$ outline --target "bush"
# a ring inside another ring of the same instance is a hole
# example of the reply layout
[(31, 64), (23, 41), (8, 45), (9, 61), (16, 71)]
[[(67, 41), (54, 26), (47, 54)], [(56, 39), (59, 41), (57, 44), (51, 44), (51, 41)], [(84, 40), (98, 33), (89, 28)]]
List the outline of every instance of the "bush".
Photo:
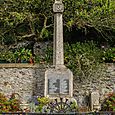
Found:
[(83, 43), (78, 42), (74, 44), (68, 44), (68, 42), (65, 46), (65, 62), (66, 66), (72, 70), (75, 76), (76, 75), (80, 77), (81, 80), (81, 78), (85, 79), (92, 78), (96, 78), (102, 75), (102, 73), (103, 67), (101, 63), (100, 63), (102, 60), (103, 51), (102, 51), (97, 47), (96, 46), (93, 42)]
[(16, 59), (14, 53), (12, 51), (5, 49), (1, 51), (0, 52), (0, 62), (3, 63), (12, 63), (16, 62)]
[[(17, 49), (14, 53), (15, 58), (17, 63), (26, 62), (27, 63), (28, 62), (33, 63), (33, 59), (33, 58), (31, 50), (23, 48), (19, 48), (21, 49)], [(30, 62), (30, 58), (32, 61), (32, 62)]]
[(48, 106), (48, 105), (50, 101), (50, 99), (46, 97), (40, 97), (34, 96), (29, 103), (30, 107), (30, 111), (33, 112), (41, 113), (45, 112), (46, 109), (44, 107)]
[(33, 63), (33, 58), (31, 50), (23, 48), (18, 49), (14, 51), (10, 50), (7, 48), (5, 48), (5, 49), (1, 51), (0, 58), (1, 63), (19, 63), (24, 62), (29, 63)]
[(115, 61), (115, 48), (114, 47), (112, 48), (107, 49), (104, 51), (104, 55), (103, 60), (106, 62), (110, 62), (114, 63)]
[(105, 100), (102, 105), (102, 111), (115, 111), (115, 93), (111, 93), (113, 94), (109, 94), (109, 95)]
[(21, 111), (20, 106), (20, 101), (17, 99), (15, 97), (16, 94), (14, 93), (9, 97), (11, 98), (7, 98), (4, 94), (0, 93), (0, 113), (7, 112), (17, 112)]
[[(79, 43), (81, 42), (77, 42), (73, 44), (67, 43), (64, 44), (64, 61), (66, 66), (71, 69), (75, 76), (79, 76), (81, 78), (79, 79), (90, 78), (96, 78), (102, 76), (102, 73), (104, 69), (104, 67), (102, 63), (104, 61), (102, 60), (104, 53), (103, 55), (103, 50), (102, 50), (98, 47), (97, 46), (95, 43), (91, 42)], [(36, 55), (35, 59), (35, 63), (36, 62), (43, 64), (52, 64), (53, 60), (53, 48), (50, 46), (46, 47), (47, 48), (43, 50), (43, 51), (45, 55)]]
[[(30, 39), (38, 41), (41, 40), (52, 39), (53, 31), (53, 15), (52, 8), (54, 1), (52, 0), (23, 0), (19, 1), (15, 0), (2, 0), (0, 7), (1, 12), (0, 19), (0, 40), (1, 44), (6, 44), (8, 45), (16, 43), (20, 40), (26, 40)], [(114, 11), (115, 9), (115, 1), (113, 0), (67, 0), (63, 0), (64, 5), (64, 9), (65, 9), (63, 17), (64, 17), (64, 25), (66, 28), (65, 35), (68, 34), (68, 31), (72, 30), (73, 25), (78, 33), (79, 29), (81, 32), (86, 34), (90, 33), (90, 31), (94, 30), (92, 33), (94, 38), (96, 34), (98, 38), (106, 38), (109, 42), (112, 37), (115, 42), (114, 36), (115, 28), (114, 22), (115, 24), (115, 19), (114, 21), (115, 15)], [(31, 36), (34, 35), (33, 37)]]
[(36, 55), (35, 53), (35, 63), (46, 64), (52, 64), (53, 60), (53, 48), (51, 46), (47, 46), (47, 47), (42, 49), (42, 52), (44, 53), (37, 55), (39, 54)]
[(38, 99), (37, 99), (39, 104), (37, 105), (39, 106), (37, 106), (35, 111), (41, 113), (42, 113), (44, 108), (43, 107), (48, 105), (50, 101), (50, 99), (45, 97), (38, 97)]

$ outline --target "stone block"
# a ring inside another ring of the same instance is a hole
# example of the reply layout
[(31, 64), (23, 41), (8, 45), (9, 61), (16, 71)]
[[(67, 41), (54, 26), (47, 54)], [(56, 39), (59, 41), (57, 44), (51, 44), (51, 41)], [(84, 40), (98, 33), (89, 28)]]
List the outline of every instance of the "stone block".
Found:
[(51, 69), (53, 68), (49, 69), (45, 72), (45, 90), (44, 95), (48, 97), (72, 97), (73, 95), (73, 75), (71, 71), (69, 69), (65, 68), (59, 69), (60, 68), (56, 69), (56, 68)]
[(96, 92), (92, 92), (91, 95), (91, 110), (93, 111), (101, 109), (100, 108), (99, 99), (100, 97), (99, 92), (95, 91)]

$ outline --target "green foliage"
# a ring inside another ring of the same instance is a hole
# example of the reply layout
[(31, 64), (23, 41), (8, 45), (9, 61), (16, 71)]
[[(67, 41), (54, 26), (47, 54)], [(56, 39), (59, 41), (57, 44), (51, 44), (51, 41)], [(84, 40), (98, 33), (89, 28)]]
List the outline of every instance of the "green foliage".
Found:
[(11, 63), (14, 62), (12, 63), (16, 62), (16, 59), (14, 53), (12, 51), (5, 49), (1, 51), (0, 52), (0, 62), (3, 63)]
[(53, 56), (53, 48), (51, 46), (47, 46), (47, 47), (43, 49), (43, 54), (41, 55), (35, 55), (35, 63), (48, 64), (52, 64)]
[(9, 45), (15, 43), (16, 39), (15, 35), (11, 33), (7, 33), (9, 34), (4, 34), (2, 42), (3, 40), (4, 44), (8, 44)]
[(40, 63), (41, 61), (41, 57), (39, 55), (35, 55), (34, 59), (35, 61), (35, 63)]
[[(96, 78), (102, 76), (102, 74), (104, 70), (103, 63), (102, 64), (103, 60), (102, 59), (104, 54), (103, 51), (92, 42), (89, 42), (83, 43), (78, 42), (73, 44), (66, 43), (64, 46), (64, 61), (66, 66), (72, 70), (75, 76), (79, 76), (81, 80), (83, 79)], [(46, 55), (36, 55), (35, 59), (35, 63), (37, 62), (41, 64), (52, 64), (53, 60), (53, 50), (52, 52), (53, 48), (51, 47), (46, 47), (44, 50), (44, 54)]]
[(111, 93), (113, 94), (109, 94), (108, 99), (107, 97), (102, 105), (102, 111), (115, 111), (115, 93)]
[[(28, 36), (32, 34), (36, 35), (37, 39), (47, 38), (51, 35), (49, 35), (50, 30), (47, 29), (52, 22), (50, 21), (53, 19), (49, 17), (52, 15), (51, 11), (52, 5), (49, 5), (52, 3), (47, 0), (42, 1), (40, 0), (23, 0), (19, 1), (15, 0), (7, 0), (7, 2), (3, 0), (3, 1), (0, 5), (0, 9), (1, 13), (0, 18), (0, 34), (1, 42), (9, 45), (11, 43), (17, 43), (17, 41), (22, 40), (26, 37), (24, 36)], [(15, 39), (13, 40), (12, 38), (12, 41), (8, 42), (9, 38), (11, 38), (12, 34)]]
[[(0, 3), (0, 40), (1, 44), (6, 44), (8, 45), (16, 43), (21, 40), (26, 39), (28, 40), (30, 37), (30, 35), (35, 35), (35, 38), (32, 39), (36, 40), (36, 41), (49, 39), (53, 37), (53, 13), (52, 6), (54, 2), (54, 0), (23, 0), (19, 1), (15, 0), (2, 0)], [(114, 35), (115, 29), (115, 1), (113, 0), (63, 0), (64, 6), (65, 6), (64, 17), (64, 26), (66, 27), (65, 31), (65, 35), (68, 34), (68, 30), (70, 33), (70, 29), (72, 32), (72, 29), (73, 25), (76, 29), (76, 31), (79, 29), (87, 34), (91, 31), (89, 28), (94, 29), (94, 34), (96, 30), (100, 36), (105, 38), (108, 40), (113, 39), (115, 42), (114, 38), (115, 39)]]
[(106, 62), (113, 62), (114, 64), (115, 60), (115, 48), (114, 47), (112, 48), (107, 49), (104, 51), (104, 55), (103, 60)]
[(84, 33), (88, 33), (88, 28), (95, 28), (95, 31), (97, 31), (104, 37), (108, 38), (108, 32), (106, 31), (115, 30), (115, 22), (114, 17), (115, 19), (115, 12), (114, 14), (115, 8), (115, 1), (113, 0), (82, 0), (64, 0), (65, 7), (64, 18), (66, 21), (67, 22), (66, 25), (70, 28), (74, 25), (75, 27), (79, 29), (81, 28), (86, 32)]
[(40, 105), (41, 104), (45, 105), (49, 103), (49, 99), (45, 97), (38, 97), (38, 101)]
[(10, 98), (7, 98), (4, 94), (0, 93), (0, 113), (7, 112), (17, 112), (21, 111), (20, 106), (20, 101), (17, 99), (15, 97), (16, 94), (12, 94)]
[(49, 104), (50, 101), (49, 98), (43, 97), (38, 97), (38, 101), (39, 105), (37, 106), (35, 111), (41, 113), (42, 113), (43, 107)]
[(14, 52), (15, 60), (16, 58), (17, 62), (21, 63), (22, 62), (29, 62), (30, 60), (31, 57), (32, 59), (32, 54), (31, 50), (23, 48), (21, 48), (17, 50)]
[[(77, 42), (73, 44), (67, 43), (64, 45), (64, 61), (66, 66), (71, 69), (75, 76), (78, 76), (81, 80), (85, 79), (96, 78), (103, 76), (103, 71), (105, 70), (105, 66), (104, 68), (103, 64), (105, 61), (103, 60), (104, 58), (105, 53), (104, 53), (103, 49), (99, 49), (101, 48), (99, 47), (92, 41), (93, 42), (87, 42), (83, 43)], [(41, 63), (44, 64), (52, 64), (53, 60), (53, 50), (52, 52), (53, 48), (51, 47), (46, 47), (44, 50), (44, 54), (46, 55), (37, 55), (35, 58), (35, 63), (37, 62), (41, 64)], [(114, 55), (113, 51), (111, 55)], [(114, 59), (113, 57), (112, 59)]]
[(68, 42), (65, 46), (65, 62), (66, 66), (72, 70), (75, 75), (80, 76), (81, 81), (83, 77), (83, 79), (86, 79), (93, 78), (101, 76), (102, 70), (102, 66), (103, 68), (102, 64), (100, 64), (103, 52), (97, 47), (96, 46), (93, 42), (85, 43), (81, 43), (77, 42), (76, 44), (68, 44)]
[[(64, 98), (60, 98), (60, 100), (58, 99), (50, 99), (46, 97), (39, 97), (37, 98), (38, 104), (34, 104), (31, 105), (33, 109), (33, 112), (42, 113), (48, 114), (51, 113), (49, 114), (56, 113), (67, 113), (74, 112), (78, 110), (78, 106), (75, 100), (68, 101), (68, 99), (64, 100), (62, 99)], [(36, 103), (36, 101), (34, 102)]]
[(77, 101), (72, 101), (70, 105), (71, 110), (76, 110), (74, 111), (78, 110), (78, 106), (76, 102)]
[(44, 49), (45, 55), (43, 60), (48, 64), (48, 63), (52, 63), (53, 57), (53, 51), (52, 47), (48, 46), (50, 47), (46, 47), (48, 48)]
[(16, 63), (27, 62), (25, 63), (29, 62), (29, 64), (31, 60), (30, 60), (31, 58), (33, 62), (33, 58), (31, 50), (23, 48), (17, 49), (16, 51), (8, 50), (7, 48), (3, 50), (2, 49), (0, 56), (0, 60), (2, 64), (2, 62), (5, 63)]

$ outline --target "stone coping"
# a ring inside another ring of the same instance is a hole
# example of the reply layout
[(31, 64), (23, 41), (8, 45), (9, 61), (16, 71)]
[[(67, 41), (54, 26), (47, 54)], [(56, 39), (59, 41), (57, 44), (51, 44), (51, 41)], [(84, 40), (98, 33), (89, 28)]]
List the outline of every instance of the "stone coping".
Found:
[(2, 63), (1, 65), (0, 63), (0, 68), (47, 68), (47, 66), (42, 64), (36, 64), (22, 63)]
[[(51, 67), (51, 68), (54, 66), (50, 65), (40, 64), (36, 64), (22, 63), (0, 63), (0, 68), (42, 68), (42, 69)], [(111, 66), (115, 67), (115, 63), (106, 63), (105, 65), (109, 67), (110, 66), (111, 68)]]

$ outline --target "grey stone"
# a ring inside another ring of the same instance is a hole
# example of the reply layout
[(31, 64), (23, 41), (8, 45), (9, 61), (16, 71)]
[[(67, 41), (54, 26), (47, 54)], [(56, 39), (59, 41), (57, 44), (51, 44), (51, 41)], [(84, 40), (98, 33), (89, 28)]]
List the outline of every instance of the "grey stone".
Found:
[(38, 55), (43, 56), (45, 56), (45, 54), (44, 50), (47, 49), (48, 46), (52, 46), (52, 42), (48, 41), (46, 42), (37, 42), (34, 44), (33, 51), (36, 56)]
[(91, 110), (93, 111), (94, 110), (98, 110), (99, 108), (99, 104), (100, 106), (99, 101), (100, 96), (98, 91), (94, 91), (96, 92), (92, 92), (91, 95)]
[[(35, 69), (33, 64), (33, 66), (27, 65), (30, 67), (25, 66), (25, 64), (21, 64), (24, 66), (20, 67), (19, 68), (19, 64), (15, 64), (14, 63), (15, 67), (11, 64), (7, 64), (5, 67), (5, 64), (0, 64), (0, 92), (2, 92), (6, 94), (7, 95), (11, 95), (11, 93), (16, 92), (14, 93), (19, 93), (20, 97), (21, 95), (21, 100), (25, 100), (23, 98), (23, 94), (25, 98), (25, 96), (28, 95), (33, 96), (31, 95), (38, 96), (44, 96), (44, 92), (45, 70), (47, 70), (43, 67), (41, 68), (40, 66), (36, 65), (35, 64), (36, 68)], [(108, 94), (113, 92), (115, 89), (115, 79), (113, 75), (109, 75), (110, 79), (109, 80), (107, 74), (108, 73), (105, 73), (105, 77), (101, 77), (100, 79), (94, 80), (98, 83), (94, 85), (91, 81), (79, 82), (79, 80), (76, 80), (76, 77), (78, 76), (74, 76), (74, 81), (73, 79), (74, 85), (74, 87), (73, 94), (75, 98), (75, 99), (80, 101), (79, 105), (84, 105), (84, 100), (86, 95), (85, 94), (84, 96), (85, 92), (89, 93), (94, 91), (94, 86), (95, 86), (97, 90), (99, 87), (100, 100), (100, 104), (105, 99), (105, 95), (107, 97)], [(111, 70), (113, 72), (114, 72), (115, 66), (113, 66), (112, 65)], [(20, 72), (20, 71), (25, 72), (25, 75), (22, 75)], [(81, 98), (82, 98), (82, 101), (78, 100)], [(105, 79), (108, 79), (108, 80), (105, 81)], [(109, 87), (108, 84), (111, 84)], [(108, 68), (107, 71), (109, 71)], [(113, 67), (113, 70), (112, 68)]]
[(61, 9), (63, 9), (63, 5), (62, 0), (55, 0), (55, 2), (53, 6), (54, 16), (54, 36), (53, 40), (54, 38), (53, 43), (53, 65), (56, 65), (54, 66), (59, 65), (63, 65), (64, 63), (64, 58), (63, 43), (63, 21), (62, 14), (63, 10)]
[(48, 97), (56, 97), (61, 96), (61, 97), (65, 96), (68, 97), (72, 97), (73, 95), (73, 76), (72, 72), (68, 69), (64, 68), (66, 69), (61, 68), (63, 69), (57, 69), (53, 68), (55, 69), (48, 69), (45, 73), (45, 91), (44, 95)]
[(53, 6), (53, 9), (54, 13), (63, 13), (64, 9), (64, 5), (62, 4), (62, 0), (55, 0), (55, 2)]
[(61, 97), (59, 96), (72, 97), (73, 95), (73, 75), (71, 71), (64, 66), (64, 59), (63, 42), (63, 21), (62, 14), (64, 10), (64, 6), (63, 5), (62, 0), (55, 0), (55, 3), (53, 4), (54, 18), (54, 33), (53, 50), (53, 62), (54, 68), (52, 68), (48, 69), (45, 73), (45, 90), (44, 95), (48, 97)]

